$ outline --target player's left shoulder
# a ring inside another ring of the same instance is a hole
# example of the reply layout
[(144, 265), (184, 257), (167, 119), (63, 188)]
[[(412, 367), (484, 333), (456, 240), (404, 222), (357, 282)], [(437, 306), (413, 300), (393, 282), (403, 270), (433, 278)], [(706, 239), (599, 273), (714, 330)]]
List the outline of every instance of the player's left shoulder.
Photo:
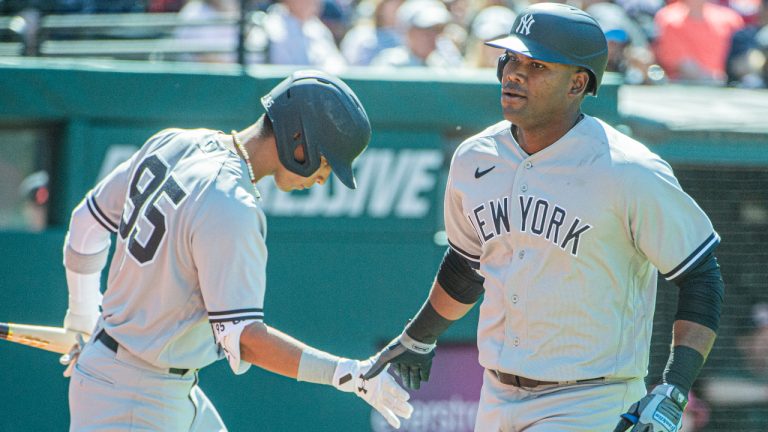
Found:
[(603, 141), (597, 144), (606, 146), (611, 156), (610, 161), (617, 166), (638, 166), (653, 167), (660, 163), (668, 166), (659, 155), (654, 152), (646, 145), (600, 119), (594, 118), (595, 129), (599, 131), (600, 138), (595, 141)]

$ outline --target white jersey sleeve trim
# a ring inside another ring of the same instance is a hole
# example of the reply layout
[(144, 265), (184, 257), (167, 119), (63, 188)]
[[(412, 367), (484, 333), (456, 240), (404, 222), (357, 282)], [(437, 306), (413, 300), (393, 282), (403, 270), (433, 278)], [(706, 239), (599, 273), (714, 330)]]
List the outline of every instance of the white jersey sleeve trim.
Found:
[(480, 256), (470, 254), (457, 246), (449, 240), (448, 241), (449, 246), (460, 255), (467, 259), (475, 270), (479, 268), (480, 260)]
[(244, 320), (263, 321), (264, 313), (262, 308), (248, 308), (246, 309), (242, 309), (214, 312), (208, 311), (209, 321), (212, 323), (230, 322)]
[(101, 209), (96, 202), (94, 197), (92, 193), (89, 193), (86, 199), (87, 207), (94, 219), (102, 226), (108, 231), (113, 234), (117, 233), (118, 226), (115, 222), (111, 221)]
[(684, 273), (695, 263), (699, 261), (699, 259), (710, 253), (720, 242), (720, 236), (714, 231), (700, 246), (677, 266), (669, 272), (661, 275), (668, 281), (672, 281)]

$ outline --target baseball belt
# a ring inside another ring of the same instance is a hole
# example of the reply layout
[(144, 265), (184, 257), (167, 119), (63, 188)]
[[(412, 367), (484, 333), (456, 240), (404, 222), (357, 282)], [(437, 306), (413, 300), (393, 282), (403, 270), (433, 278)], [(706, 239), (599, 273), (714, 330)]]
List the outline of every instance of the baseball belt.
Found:
[[(113, 352), (117, 354), (119, 343), (106, 333), (105, 329), (101, 329), (95, 338)], [(186, 374), (190, 369), (169, 368), (167, 371), (168, 373), (182, 376)]]
[(517, 387), (534, 388), (539, 386), (550, 385), (584, 384), (587, 383), (604, 381), (605, 377), (571, 381), (561, 381), (557, 382), (549, 381), (541, 381), (528, 378), (512, 374), (505, 373), (497, 370), (490, 370), (500, 383)]

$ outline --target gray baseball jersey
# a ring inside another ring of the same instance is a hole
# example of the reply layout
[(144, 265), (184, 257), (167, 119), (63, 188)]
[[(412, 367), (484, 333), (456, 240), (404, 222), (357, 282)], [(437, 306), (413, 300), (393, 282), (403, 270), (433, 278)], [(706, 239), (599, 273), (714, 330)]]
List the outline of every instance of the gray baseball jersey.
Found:
[(485, 297), (481, 305), (478, 330), (479, 362), (487, 368), (545, 381), (567, 381), (603, 377), (621, 379), (641, 377), (646, 375), (656, 292), (657, 270), (670, 281), (681, 275), (720, 242), (708, 218), (691, 197), (682, 190), (669, 165), (644, 146), (591, 116), (586, 116), (556, 143), (530, 156), (522, 150), (504, 120), (460, 144), (453, 157), (445, 195), (445, 221), (450, 247), (476, 265), (485, 282)]
[(103, 304), (103, 325), (107, 333), (133, 354), (158, 367), (198, 369), (228, 354), (216, 342), (214, 332), (221, 334), (234, 325), (263, 319), (267, 251), (265, 243), (266, 218), (256, 199), (243, 162), (223, 140), (226, 135), (207, 129), (190, 130), (167, 129), (151, 137), (140, 150), (100, 182), (86, 197), (88, 208), (95, 219), (106, 229), (118, 235)]

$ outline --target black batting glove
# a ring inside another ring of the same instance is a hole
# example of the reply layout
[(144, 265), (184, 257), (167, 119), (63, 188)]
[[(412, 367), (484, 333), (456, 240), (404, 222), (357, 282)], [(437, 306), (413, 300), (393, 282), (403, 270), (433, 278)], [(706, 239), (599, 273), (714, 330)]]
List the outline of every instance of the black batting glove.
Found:
[(676, 386), (669, 384), (663, 384), (655, 387), (653, 391), (631, 406), (627, 412), (621, 415), (621, 419), (613, 432), (625, 432), (631, 427), (630, 432), (678, 432), (682, 424), (682, 415), (688, 400), (687, 396)]
[(403, 332), (374, 357), (374, 364), (362, 379), (369, 379), (376, 376), (390, 363), (396, 376), (400, 377), (404, 386), (413, 389), (419, 389), (422, 381), (429, 381), (432, 360), (436, 344), (426, 344), (415, 340)]

